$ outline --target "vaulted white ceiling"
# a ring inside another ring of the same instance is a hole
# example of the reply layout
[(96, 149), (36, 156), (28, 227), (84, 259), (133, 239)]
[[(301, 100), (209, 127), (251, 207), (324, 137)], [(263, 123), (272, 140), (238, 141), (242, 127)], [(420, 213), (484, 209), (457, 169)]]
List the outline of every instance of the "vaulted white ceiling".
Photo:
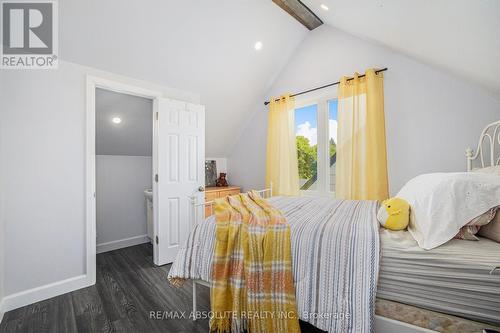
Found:
[[(189, 0), (176, 1), (170, 0), (81, 0), (59, 2), (60, 52), (62, 59), (200, 94), (202, 103), (206, 106), (207, 156), (224, 157), (254, 110), (261, 105), (269, 87), (303, 39), (307, 36), (307, 30), (270, 0), (219, 0), (215, 1)], [(357, 36), (377, 42), (417, 59), (483, 86), (500, 96), (500, 0), (303, 0), (325, 23)], [(257, 40), (263, 43), (263, 49), (257, 52), (253, 46)], [(329, 11), (321, 10), (320, 4), (328, 5)]]
[[(223, 157), (235, 139), (257, 103), (261, 104), (270, 83), (283, 67), (294, 50), (305, 36), (307, 30), (270, 0), (219, 0), (215, 1), (193, 0), (174, 1), (170, 0), (90, 0), (68, 1), (59, 1), (60, 38), (59, 43), (61, 59), (157, 83), (171, 87), (199, 93), (202, 103), (206, 106), (207, 156)], [(259, 52), (254, 49), (255, 41), (261, 41), (264, 45)]]
[[(378, 42), (423, 62), (440, 68), (478, 84), (500, 96), (500, 1), (496, 0), (331, 0), (302, 0), (312, 10), (326, 23), (351, 34)], [(329, 8), (328, 12), (320, 8), (322, 3)]]

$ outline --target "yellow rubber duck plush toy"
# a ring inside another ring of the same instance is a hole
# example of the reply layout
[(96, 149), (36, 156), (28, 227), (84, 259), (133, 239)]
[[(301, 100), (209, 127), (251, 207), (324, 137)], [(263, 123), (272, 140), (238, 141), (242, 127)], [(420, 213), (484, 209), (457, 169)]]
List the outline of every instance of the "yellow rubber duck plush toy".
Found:
[(394, 197), (383, 201), (381, 206), (377, 214), (377, 218), (380, 224), (384, 227), (391, 230), (401, 230), (405, 229), (408, 225), (409, 221), (409, 211), (410, 207), (408, 203), (404, 200), (399, 198)]

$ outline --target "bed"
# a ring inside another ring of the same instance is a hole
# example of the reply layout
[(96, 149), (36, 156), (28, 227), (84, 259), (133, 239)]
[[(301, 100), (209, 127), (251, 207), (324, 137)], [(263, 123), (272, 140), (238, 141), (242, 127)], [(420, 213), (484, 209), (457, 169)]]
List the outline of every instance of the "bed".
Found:
[[(477, 321), (500, 326), (500, 272), (496, 270), (500, 264), (500, 244), (482, 237), (478, 242), (454, 239), (441, 246), (429, 251), (421, 249), (407, 231), (392, 231), (381, 228), (380, 232), (381, 248), (381, 261), (377, 294), (377, 298), (410, 305), (417, 307), (466, 318), (470, 321)], [(379, 312), (391, 316), (390, 309), (379, 306)], [(427, 323), (428, 328), (435, 329), (442, 325)]]
[[(284, 214), (289, 222), (291, 231), (292, 257), (296, 299), (299, 317), (320, 329), (335, 332), (368, 332), (373, 330), (373, 318), (379, 259), (378, 223), (376, 219), (378, 203), (374, 201), (333, 200), (327, 197), (285, 197), (277, 196), (268, 199), (270, 203)], [(199, 281), (210, 282), (215, 240), (215, 217), (211, 216), (205, 221), (199, 222), (189, 237), (185, 245), (179, 252), (169, 272), (169, 277), (191, 279)]]
[[(475, 242), (460, 240), (453, 240), (442, 246), (430, 251), (420, 249), (407, 231), (393, 232), (384, 229), (377, 232), (380, 243), (380, 258), (379, 276), (374, 278), (377, 285), (377, 300), (373, 307), (363, 311), (375, 311), (375, 323), (368, 325), (368, 329), (386, 333), (393, 332), (479, 332), (484, 328), (499, 328), (500, 322), (500, 244), (486, 239)], [(193, 280), (193, 309), (196, 310), (196, 289), (199, 284), (209, 286), (215, 220), (213, 216), (197, 226), (192, 245), (179, 255), (190, 260), (176, 260), (172, 266), (171, 271), (175, 275)], [(478, 162), (480, 168), (500, 164), (500, 159), (497, 155), (496, 146), (500, 146), (500, 121), (488, 125), (483, 131), (475, 154), (471, 149), (467, 149), (467, 171), (474, 170), (474, 162)], [(321, 207), (325, 205), (321, 198), (293, 198), (273, 197), (270, 188), (260, 191), (264, 197), (269, 197), (270, 202), (283, 211), (289, 220), (293, 234), (299, 232), (304, 225), (300, 220), (309, 219), (322, 214), (315, 213), (308, 215), (303, 213), (293, 216), (305, 205)], [(313, 320), (306, 320), (320, 329), (331, 328), (324, 322)], [(292, 244), (295, 259), (305, 251)], [(302, 297), (298, 297), (299, 315), (304, 306), (301, 302)], [(327, 218), (329, 213), (327, 210), (321, 218)], [(211, 205), (211, 202), (199, 205)]]

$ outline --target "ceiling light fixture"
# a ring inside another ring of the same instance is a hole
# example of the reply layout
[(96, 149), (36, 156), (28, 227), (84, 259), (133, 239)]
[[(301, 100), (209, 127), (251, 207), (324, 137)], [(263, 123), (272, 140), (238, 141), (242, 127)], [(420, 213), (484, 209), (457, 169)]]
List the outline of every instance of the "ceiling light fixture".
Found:
[(122, 121), (122, 119), (118, 117), (113, 117), (112, 120), (113, 123), (116, 124), (120, 124)]
[(324, 4), (321, 4), (320, 6), (323, 10), (328, 11), (329, 9), (329, 7)]
[(255, 44), (255, 46), (254, 46), (256, 50), (258, 50), (262, 49), (263, 45), (261, 41), (257, 41)]

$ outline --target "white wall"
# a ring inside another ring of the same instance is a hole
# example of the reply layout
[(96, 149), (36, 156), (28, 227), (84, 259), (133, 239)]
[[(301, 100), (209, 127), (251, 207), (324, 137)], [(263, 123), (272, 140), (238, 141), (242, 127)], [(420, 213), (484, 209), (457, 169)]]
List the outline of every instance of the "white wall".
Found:
[(131, 239), (135, 239), (135, 244), (147, 241), (146, 201), (144, 195), (144, 190), (152, 188), (152, 159), (150, 156), (96, 155), (96, 190), (97, 250), (118, 247), (130, 244)]
[[(0, 92), (1, 127), (0, 134), (1, 170), (4, 181), (5, 235), (5, 293), (9, 298), (9, 308), (35, 301), (39, 298), (52, 296), (52, 284), (86, 274), (85, 269), (85, 116), (86, 93), (85, 74), (91, 74), (160, 91), (167, 97), (199, 103), (199, 95), (166, 88), (158, 85), (124, 78), (119, 76), (62, 61), (58, 70), (1, 71), (2, 88)], [(58, 292), (64, 292), (64, 288), (58, 288)]]
[[(0, 165), (0, 324), (4, 314), (3, 301), (4, 293), (5, 263), (5, 223), (4, 214), (5, 210), (4, 201), (4, 188), (3, 173), (2, 171), (3, 167), (1, 162)], [(0, 115), (0, 133), (4, 127), (2, 126), (3, 120)], [(0, 91), (3, 91), (3, 81), (0, 77)], [(1, 142), (2, 138), (0, 134), (0, 162), (1, 160)], [(1, 92), (0, 93), (0, 99), (4, 97)]]
[[(390, 192), (394, 195), (406, 181), (419, 174), (440, 171), (465, 171), (465, 162), (464, 151), (466, 147), (475, 146), (482, 128), (490, 122), (500, 119), (500, 100), (481, 88), (399, 54), (389, 49), (355, 37), (325, 25), (313, 31), (308, 36), (274, 83), (267, 97), (284, 93), (300, 91), (336, 81), (342, 76), (373, 67), (379, 68), (388, 67), (385, 77), (385, 106)], [(246, 188), (260, 188), (264, 186), (265, 176), (265, 147), (267, 127), (267, 109), (261, 104), (235, 144), (228, 159), (232, 180)]]
[(3, 220), (0, 220), (0, 323), (1, 323), (4, 313), (4, 306), (3, 302), (4, 292), (4, 276), (5, 272), (4, 255), (4, 248), (5, 250), (4, 241), (4, 224)]
[[(5, 248), (4, 239), (4, 222), (2, 217), (1, 219), (1, 210), (0, 213), (0, 323), (1, 323), (4, 313), (3, 299), (4, 295), (4, 280), (5, 270), (4, 257), (5, 251), (4, 253)], [(0, 207), (0, 210), (4, 208)]]

